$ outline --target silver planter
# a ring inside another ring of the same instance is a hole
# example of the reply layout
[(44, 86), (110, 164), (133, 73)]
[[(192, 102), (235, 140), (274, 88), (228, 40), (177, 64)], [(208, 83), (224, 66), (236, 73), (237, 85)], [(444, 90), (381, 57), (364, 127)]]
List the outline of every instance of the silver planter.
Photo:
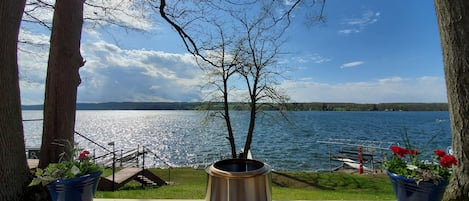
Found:
[(206, 168), (207, 176), (207, 180), (206, 201), (272, 201), (271, 190), (271, 167), (264, 163), (256, 160), (246, 159), (229, 159), (225, 160), (219, 161)]

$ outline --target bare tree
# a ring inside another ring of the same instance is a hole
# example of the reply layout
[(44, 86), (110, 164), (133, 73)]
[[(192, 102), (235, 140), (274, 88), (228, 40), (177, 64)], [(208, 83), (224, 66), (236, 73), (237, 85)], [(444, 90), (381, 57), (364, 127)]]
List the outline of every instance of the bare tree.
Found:
[(467, 141), (469, 134), (468, 125), (469, 127), (469, 78), (468, 74), (469, 70), (469, 2), (465, 0), (454, 0), (450, 1), (438, 0), (434, 0), (435, 4), (440, 34), (441, 43), (443, 54), (445, 76), (447, 88), (449, 110), (450, 114), (452, 135), (452, 145), (454, 154), (458, 161), (458, 165), (453, 168), (453, 174), (452, 179), (447, 189), (443, 200), (452, 200), (456, 201), (463, 200), (469, 200), (469, 145)]
[[(262, 12), (267, 12), (273, 22), (278, 23), (283, 23), (290, 24), (293, 11), (301, 4), (305, 4), (309, 7), (316, 5), (318, 2), (322, 5), (320, 15), (322, 16), (323, 9), (325, 4), (325, 0), (304, 1), (300, 0), (291, 1), (286, 4), (280, 1), (250, 0), (233, 1), (229, 0), (216, 1), (208, 0), (201, 1), (194, 3), (179, 1), (172, 1), (171, 5), (167, 4), (166, 0), (149, 0), (150, 3), (167, 23), (171, 25), (179, 35), (185, 46), (187, 51), (192, 54), (203, 59), (205, 58), (203, 52), (206, 48), (207, 38), (202, 35), (207, 34), (207, 30), (205, 26), (215, 20), (224, 19), (226, 15), (234, 17), (238, 14), (248, 13), (249, 11)], [(229, 25), (233, 21), (226, 21)], [(210, 39), (211, 34), (208, 34)]]
[(275, 78), (281, 76), (281, 72), (272, 68), (277, 66), (277, 59), (279, 54), (282, 41), (282, 36), (287, 26), (283, 27), (278, 27), (278, 23), (274, 22), (268, 23), (270, 18), (268, 13), (261, 14), (259, 17), (253, 19), (245, 17), (239, 19), (244, 30), (241, 32), (245, 37), (241, 42), (244, 54), (241, 61), (242, 63), (238, 67), (237, 71), (244, 80), (248, 94), (248, 100), (250, 111), (249, 123), (246, 140), (244, 146), (244, 154), (240, 156), (245, 158), (251, 147), (258, 112), (262, 110), (262, 105), (276, 103), (275, 106), (281, 106), (289, 99), (275, 87), (279, 83), (276, 83)]
[[(226, 138), (228, 139), (231, 149), (231, 156), (236, 159), (237, 155), (236, 145), (235, 141), (233, 127), (232, 127), (229, 102), (230, 103), (229, 90), (235, 90), (231, 85), (231, 78), (236, 75), (237, 69), (240, 64), (241, 48), (236, 48), (240, 45), (228, 38), (233, 35), (227, 36), (222, 26), (214, 22), (215, 27), (218, 32), (219, 36), (215, 41), (212, 37), (212, 42), (216, 43), (214, 48), (210, 51), (208, 51), (208, 55), (201, 60), (197, 60), (200, 67), (207, 72), (207, 88), (214, 90), (207, 96), (210, 97), (208, 109), (211, 109), (210, 103), (214, 103), (223, 102), (223, 110), (219, 111), (215, 111), (207, 117), (214, 117), (219, 116), (224, 119), (228, 135)], [(238, 46), (231, 46), (233, 45), (238, 45)]]
[(0, 200), (5, 200), (12, 201), (23, 200), (24, 194), (26, 187), (29, 182), (29, 170), (26, 162), (24, 136), (22, 122), (21, 106), (18, 71), (17, 54), (18, 37), (21, 19), (25, 5), (25, 0), (4, 0), (0, 2), (0, 60), (1, 64), (0, 69), (0, 164), (0, 176), (1, 180), (0, 185)]
[[(276, 87), (276, 77), (280, 76), (280, 71), (275, 69), (282, 42), (282, 36), (290, 24), (292, 11), (300, 5), (302, 1), (292, 1), (288, 6), (276, 1), (224, 1), (218, 2), (204, 1), (195, 5), (180, 6), (181, 1), (171, 6), (167, 5), (165, 0), (161, 0), (159, 5), (155, 5), (161, 15), (176, 31), (185, 45), (187, 50), (202, 62), (206, 62), (204, 66), (210, 66), (209, 74), (216, 80), (208, 83), (213, 85), (220, 96), (210, 96), (214, 97), (220, 97), (223, 102), (223, 112), (218, 114), (224, 118), (227, 127), (228, 137), (231, 147), (232, 158), (237, 158), (236, 148), (229, 110), (230, 97), (239, 96), (234, 91), (244, 91), (247, 99), (240, 99), (236, 100), (248, 103), (249, 108), (249, 124), (244, 145), (244, 152), (248, 153), (251, 147), (257, 116), (263, 108), (262, 104), (283, 103), (288, 99)], [(245, 87), (235, 89), (228, 86), (240, 86), (238, 77), (242, 79)], [(279, 15), (278, 10), (283, 10)], [(323, 6), (325, 1), (321, 1)], [(242, 157), (247, 157), (243, 153)]]

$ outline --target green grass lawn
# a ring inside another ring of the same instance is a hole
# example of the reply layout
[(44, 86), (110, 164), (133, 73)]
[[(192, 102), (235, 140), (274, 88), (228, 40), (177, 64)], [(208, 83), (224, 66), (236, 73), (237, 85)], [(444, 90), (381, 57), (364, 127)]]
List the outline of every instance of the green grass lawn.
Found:
[[(340, 173), (293, 172), (274, 172), (272, 175), (272, 195), (274, 200), (368, 200), (395, 200), (395, 198), (392, 187), (388, 178), (385, 174), (363, 175)], [(175, 198), (182, 199), (204, 199), (205, 195), (206, 181), (207, 177), (204, 170), (188, 168), (178, 168), (174, 169), (150, 169), (154, 173), (167, 181), (173, 182), (171, 185), (156, 187), (142, 187), (140, 183), (134, 182), (129, 183), (122, 188), (114, 192), (109, 192), (97, 191), (96, 198), (123, 198), (146, 199), (171, 199)], [(111, 174), (107, 172), (104, 174)]]

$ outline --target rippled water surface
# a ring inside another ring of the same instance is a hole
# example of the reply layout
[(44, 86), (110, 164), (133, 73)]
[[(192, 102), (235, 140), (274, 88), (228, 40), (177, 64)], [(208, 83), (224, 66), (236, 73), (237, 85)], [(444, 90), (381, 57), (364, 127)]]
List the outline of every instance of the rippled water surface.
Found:
[[(253, 141), (252, 152), (255, 158), (266, 162), (276, 169), (312, 171), (327, 169), (331, 166), (329, 162), (329, 153), (335, 153), (338, 149), (349, 148), (357, 148), (327, 144), (317, 142), (332, 139), (354, 139), (372, 141), (391, 141), (403, 144), (402, 135), (406, 130), (413, 144), (419, 147), (425, 147), (428, 152), (436, 148), (445, 148), (451, 144), (451, 139), (448, 112), (333, 112), (304, 111), (300, 112), (287, 112), (288, 122), (274, 112), (269, 112), (259, 118)], [(228, 156), (230, 149), (224, 128), (224, 122), (220, 119), (206, 119), (207, 113), (198, 111), (81, 111), (77, 111), (76, 131), (107, 147), (109, 142), (115, 142), (116, 149), (128, 150), (140, 146), (145, 146), (157, 155), (148, 156), (146, 166), (155, 167), (162, 167), (165, 162), (173, 166), (200, 166)], [(40, 147), (42, 127), (42, 121), (24, 121), (24, 128), (27, 147)], [(233, 112), (233, 119), (238, 149), (243, 146), (247, 128), (248, 113), (244, 111)], [(42, 111), (23, 111), (23, 119), (42, 119)], [(81, 147), (91, 147), (98, 152), (104, 151), (80, 137), (74, 137)]]

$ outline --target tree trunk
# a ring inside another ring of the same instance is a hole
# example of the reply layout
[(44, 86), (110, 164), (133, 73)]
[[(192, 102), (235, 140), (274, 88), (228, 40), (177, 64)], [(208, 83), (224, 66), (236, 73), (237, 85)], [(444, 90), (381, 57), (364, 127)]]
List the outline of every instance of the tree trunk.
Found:
[(452, 133), (452, 145), (454, 154), (459, 164), (455, 168), (454, 166), (452, 179), (445, 193), (444, 200), (469, 200), (469, 142), (465, 140), (469, 139), (469, 48), (469, 1), (465, 0), (435, 0), (435, 4), (440, 34), (441, 43), (443, 54), (444, 66), (447, 89), (448, 101)]
[(227, 128), (228, 133), (228, 137), (227, 137), (229, 141), (231, 149), (231, 152), (232, 158), (237, 158), (236, 147), (234, 135), (231, 123), (231, 119), (229, 109), (228, 94), (227, 89), (228, 91), (227, 83), (227, 79), (224, 78), (224, 89), (223, 93), (224, 99), (224, 117)]
[(14, 201), (23, 199), (25, 189), (29, 181), (29, 171), (26, 160), (24, 137), (22, 121), (19, 82), (17, 56), (17, 44), (21, 18), (24, 10), (25, 0), (2, 0), (0, 3), (0, 94), (0, 176), (1, 180), (0, 185), (0, 200)]
[[(80, 83), (79, 68), (85, 64), (80, 53), (80, 47), (81, 33), (83, 22), (83, 0), (58, 0), (55, 6), (50, 44), (50, 49), (46, 81), (46, 88), (44, 104), (44, 115), (43, 132), (39, 168), (45, 168), (49, 163), (58, 162), (60, 153), (68, 153), (65, 159), (69, 159), (71, 151), (69, 145), (73, 145), (74, 141), (74, 133), (76, 109), (77, 88)], [(56, 144), (65, 145), (60, 146)]]
[[(257, 108), (257, 96), (254, 95), (250, 95), (250, 114), (248, 130), (244, 147), (244, 151), (240, 158), (247, 158), (249, 152), (251, 148), (252, 141), (255, 127), (256, 122)], [(256, 89), (254, 89), (252, 94), (256, 94), (257, 93)], [(257, 86), (257, 82), (256, 84), (253, 86)]]

